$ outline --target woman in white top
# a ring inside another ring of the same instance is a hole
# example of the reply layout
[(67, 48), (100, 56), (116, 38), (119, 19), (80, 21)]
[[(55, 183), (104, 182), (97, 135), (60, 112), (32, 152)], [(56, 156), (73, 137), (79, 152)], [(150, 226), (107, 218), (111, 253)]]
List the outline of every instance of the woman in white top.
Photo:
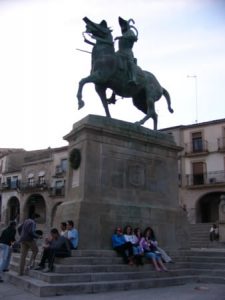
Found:
[(132, 226), (128, 225), (126, 226), (125, 226), (123, 234), (124, 234), (124, 239), (125, 237), (126, 242), (131, 242), (133, 246), (134, 262), (135, 260), (136, 265), (143, 265), (142, 259), (143, 255), (144, 252), (142, 250), (139, 244), (139, 241), (137, 237), (133, 232)]

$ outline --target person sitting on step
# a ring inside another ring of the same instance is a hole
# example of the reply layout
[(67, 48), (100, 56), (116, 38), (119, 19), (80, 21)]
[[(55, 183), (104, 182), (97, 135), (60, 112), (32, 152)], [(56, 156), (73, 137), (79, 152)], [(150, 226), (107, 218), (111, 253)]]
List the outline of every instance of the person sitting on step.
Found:
[(145, 257), (151, 260), (156, 271), (162, 271), (160, 270), (167, 271), (168, 271), (163, 262), (162, 261), (161, 255), (159, 251), (157, 251), (156, 247), (151, 243), (150, 236), (150, 230), (148, 226), (144, 231), (143, 237), (142, 238), (140, 242), (140, 246), (143, 248), (145, 255)]
[(174, 262), (171, 257), (167, 254), (165, 250), (160, 247), (159, 247), (157, 239), (156, 241), (156, 236), (152, 228), (150, 227), (148, 227), (150, 232), (150, 240), (152, 244), (156, 247), (157, 251), (159, 251), (162, 257), (163, 262), (168, 263), (174, 263)]
[(67, 226), (66, 222), (61, 222), (60, 227), (61, 230), (60, 235), (61, 235), (67, 238), (68, 236)]
[(126, 242), (125, 238), (123, 234), (122, 229), (121, 227), (117, 227), (115, 230), (113, 235), (112, 236), (112, 246), (114, 250), (122, 256), (125, 263), (128, 264), (132, 265), (133, 263), (133, 246), (131, 242)]
[(130, 225), (126, 225), (123, 232), (126, 242), (131, 242), (133, 247), (134, 263), (135, 261), (136, 265), (143, 265), (142, 259), (144, 251), (143, 250), (140, 246), (139, 244), (139, 240), (135, 234), (134, 235), (133, 230), (131, 226)]
[(72, 220), (68, 220), (67, 223), (67, 238), (68, 238), (70, 242), (70, 246), (72, 250), (77, 249), (78, 245), (79, 237), (78, 238), (78, 233), (77, 229), (74, 228), (74, 222)]
[[(35, 269), (36, 270), (43, 270), (43, 272), (52, 272), (53, 270), (53, 266), (55, 257), (70, 257), (71, 255), (71, 251), (68, 239), (63, 236), (61, 236), (56, 228), (52, 228), (50, 234), (51, 232), (51, 237), (50, 239), (46, 239), (46, 243), (43, 247), (43, 251), (41, 260), (39, 264)], [(46, 261), (48, 262), (48, 266), (45, 270), (45, 266)]]

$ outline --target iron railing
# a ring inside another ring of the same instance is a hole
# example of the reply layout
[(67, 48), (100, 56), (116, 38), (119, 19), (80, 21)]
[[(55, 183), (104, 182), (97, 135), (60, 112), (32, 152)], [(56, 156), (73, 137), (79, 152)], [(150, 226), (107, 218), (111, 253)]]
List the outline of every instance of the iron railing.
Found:
[(65, 196), (65, 187), (63, 186), (61, 187), (51, 187), (49, 190), (49, 195), (52, 196)]
[(208, 152), (208, 141), (204, 140), (199, 140), (201, 141), (189, 143), (185, 144), (185, 145), (184, 149), (186, 154), (195, 154)]
[(204, 185), (210, 185), (221, 184), (225, 184), (225, 171), (217, 171), (213, 172), (204, 173), (194, 174), (187, 174), (186, 177), (186, 184), (187, 186)]
[(225, 137), (221, 138), (218, 138), (217, 143), (218, 141), (218, 151), (225, 151)]
[(25, 192), (34, 191), (40, 191), (47, 190), (49, 187), (49, 185), (47, 181), (39, 182), (41, 181), (35, 181), (29, 182), (25, 181), (27, 182), (21, 182), (20, 186), (20, 190)]
[(20, 181), (18, 180), (14, 180), (16, 181), (4, 182), (0, 184), (0, 189), (1, 191), (12, 190), (18, 190), (16, 189), (20, 188)]

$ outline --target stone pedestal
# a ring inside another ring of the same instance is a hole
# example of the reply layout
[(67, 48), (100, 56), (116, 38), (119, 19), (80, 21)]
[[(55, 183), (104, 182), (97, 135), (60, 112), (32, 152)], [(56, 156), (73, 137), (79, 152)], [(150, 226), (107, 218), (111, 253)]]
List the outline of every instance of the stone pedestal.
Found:
[(185, 215), (178, 205), (178, 188), (177, 155), (180, 148), (176, 146), (171, 136), (167, 134), (150, 130), (130, 123), (93, 115), (89, 115), (73, 125), (72, 131), (64, 137), (69, 143), (69, 156), (73, 149), (79, 149), (81, 154), (81, 162), (78, 169), (68, 168), (66, 200), (59, 208), (57, 212), (59, 222), (72, 219), (79, 231), (80, 235), (79, 249), (111, 249), (111, 236), (116, 226), (124, 226), (129, 224), (133, 227), (139, 227), (144, 228), (151, 225), (155, 231), (160, 245), (169, 248), (184, 248), (188, 246), (187, 223)]

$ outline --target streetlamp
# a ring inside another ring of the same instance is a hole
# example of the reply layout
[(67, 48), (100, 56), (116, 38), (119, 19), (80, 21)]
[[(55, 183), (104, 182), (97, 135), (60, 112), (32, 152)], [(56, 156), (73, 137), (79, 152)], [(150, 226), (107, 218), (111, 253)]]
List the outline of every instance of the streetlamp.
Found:
[(195, 81), (195, 104), (196, 108), (195, 106), (196, 112), (196, 118), (195, 123), (198, 123), (198, 101), (197, 97), (198, 99), (197, 95), (198, 97), (197, 92), (197, 75), (187, 75), (187, 78), (193, 78)]

